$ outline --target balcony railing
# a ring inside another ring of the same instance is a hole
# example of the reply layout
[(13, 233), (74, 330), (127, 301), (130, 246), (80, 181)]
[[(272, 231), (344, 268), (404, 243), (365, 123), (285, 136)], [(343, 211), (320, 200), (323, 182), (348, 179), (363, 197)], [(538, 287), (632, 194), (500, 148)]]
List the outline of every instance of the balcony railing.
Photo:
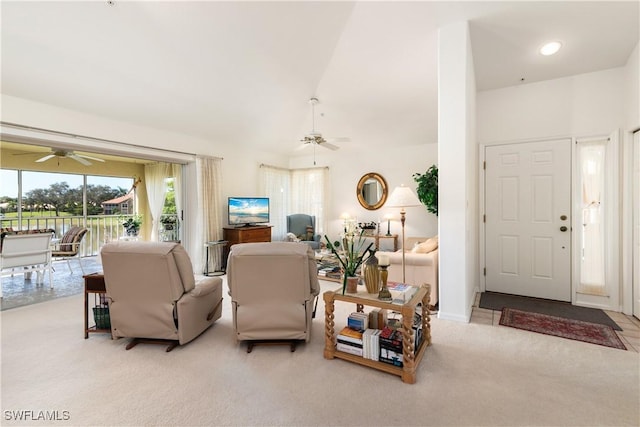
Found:
[[(5, 228), (11, 227), (15, 230), (46, 229), (51, 229), (55, 230), (55, 236), (61, 238), (67, 230), (74, 226), (84, 226), (89, 230), (85, 237), (81, 246), (81, 256), (93, 256), (98, 255), (100, 247), (109, 242), (117, 240), (126, 233), (122, 225), (122, 218), (128, 215), (95, 215), (86, 217), (86, 224), (83, 216), (49, 216), (24, 218), (20, 220), (16, 218), (4, 218), (0, 219), (0, 227)], [(161, 226), (159, 232), (159, 240), (179, 240), (179, 223), (177, 220), (172, 230), (165, 229), (166, 225)], [(170, 217), (173, 215), (163, 215), (163, 217)]]

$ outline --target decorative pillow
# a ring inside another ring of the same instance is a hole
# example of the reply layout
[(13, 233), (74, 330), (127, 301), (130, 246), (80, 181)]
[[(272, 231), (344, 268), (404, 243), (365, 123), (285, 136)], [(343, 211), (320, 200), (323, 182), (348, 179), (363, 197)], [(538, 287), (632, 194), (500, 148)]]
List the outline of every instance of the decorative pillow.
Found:
[(286, 236), (286, 240), (290, 242), (299, 242), (300, 240), (294, 233), (289, 232)]
[(424, 242), (416, 244), (412, 250), (413, 253), (429, 253), (433, 251), (438, 248), (438, 236), (434, 236)]

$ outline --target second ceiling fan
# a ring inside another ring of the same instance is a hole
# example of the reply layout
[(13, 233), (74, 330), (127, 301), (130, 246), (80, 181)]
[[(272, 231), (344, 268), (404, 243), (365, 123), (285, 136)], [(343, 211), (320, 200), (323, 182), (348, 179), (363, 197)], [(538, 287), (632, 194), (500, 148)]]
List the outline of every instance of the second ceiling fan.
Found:
[[(321, 146), (335, 151), (341, 148), (336, 145), (330, 143), (323, 137), (321, 133), (315, 130), (315, 107), (319, 102), (317, 98), (313, 97), (309, 101), (312, 111), (312, 128), (311, 132), (306, 135), (300, 140), (303, 144), (298, 149), (303, 149), (310, 145), (316, 146)], [(348, 141), (348, 138), (329, 138), (332, 140)]]

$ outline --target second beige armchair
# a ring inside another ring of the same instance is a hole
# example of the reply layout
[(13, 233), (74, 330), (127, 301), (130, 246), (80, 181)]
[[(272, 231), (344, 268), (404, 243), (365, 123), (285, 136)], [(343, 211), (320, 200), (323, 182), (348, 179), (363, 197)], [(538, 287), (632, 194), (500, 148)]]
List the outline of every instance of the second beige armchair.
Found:
[(232, 303), (233, 322), (237, 341), (249, 340), (247, 352), (250, 352), (254, 343), (281, 341), (291, 343), (291, 351), (295, 351), (295, 343), (300, 340), (309, 341), (315, 300), (320, 290), (317, 275), (317, 268), (313, 251), (308, 244), (285, 242), (269, 242), (267, 243), (245, 243), (232, 246), (228, 259), (227, 270), (227, 280)]

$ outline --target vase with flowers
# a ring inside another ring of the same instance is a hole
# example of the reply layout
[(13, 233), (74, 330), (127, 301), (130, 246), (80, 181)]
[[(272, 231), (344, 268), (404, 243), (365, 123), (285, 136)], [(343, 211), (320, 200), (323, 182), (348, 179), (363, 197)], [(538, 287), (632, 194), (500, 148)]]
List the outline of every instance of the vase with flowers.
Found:
[(349, 282), (357, 284), (357, 272), (363, 262), (367, 260), (372, 255), (371, 248), (374, 242), (370, 242), (366, 247), (367, 241), (366, 236), (364, 236), (364, 231), (353, 224), (354, 225), (345, 225), (344, 235), (342, 237), (342, 250), (337, 249), (339, 246), (334, 244), (325, 236), (327, 248), (334, 254), (340, 263), (343, 274), (343, 281), (342, 294), (346, 291), (350, 293), (354, 293), (358, 290), (348, 286)]

